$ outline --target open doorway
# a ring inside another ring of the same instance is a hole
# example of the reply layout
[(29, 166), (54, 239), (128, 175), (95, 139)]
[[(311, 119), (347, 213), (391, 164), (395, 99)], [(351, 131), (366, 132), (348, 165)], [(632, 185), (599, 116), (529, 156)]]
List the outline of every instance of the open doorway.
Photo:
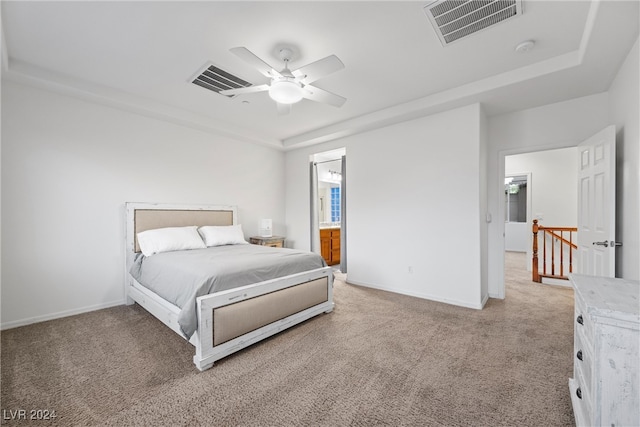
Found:
[[(578, 166), (576, 160), (578, 151), (577, 147), (564, 148), (524, 153), (505, 156), (505, 187), (502, 203), (505, 207), (504, 227), (505, 245), (505, 283), (508, 279), (507, 275), (518, 274), (530, 281), (532, 280), (533, 219), (537, 219), (541, 225), (552, 227), (559, 226), (577, 227), (577, 187)], [(508, 212), (508, 209), (517, 209), (517, 205), (522, 206), (521, 194), (523, 190), (526, 198), (526, 221), (522, 223), (523, 212)], [(513, 181), (518, 180), (518, 189), (506, 182), (511, 176)], [(553, 281), (555, 284), (570, 285), (564, 281)], [(523, 187), (521, 177), (526, 177), (526, 186)]]
[(335, 270), (346, 273), (346, 148), (339, 149), (315, 154), (311, 156), (311, 247), (312, 251), (320, 253), (329, 266), (333, 266)]
[(531, 201), (531, 173), (508, 174), (505, 177), (505, 251), (526, 252), (529, 247), (529, 229), (528, 225), (531, 221), (531, 213), (530, 209)]

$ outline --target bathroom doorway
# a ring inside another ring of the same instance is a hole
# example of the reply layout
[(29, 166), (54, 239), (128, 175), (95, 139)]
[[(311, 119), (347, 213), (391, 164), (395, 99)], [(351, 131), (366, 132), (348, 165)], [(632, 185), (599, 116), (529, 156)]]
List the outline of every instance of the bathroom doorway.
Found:
[(327, 263), (343, 273), (346, 273), (346, 149), (334, 150), (315, 154), (311, 156), (311, 250), (321, 254)]

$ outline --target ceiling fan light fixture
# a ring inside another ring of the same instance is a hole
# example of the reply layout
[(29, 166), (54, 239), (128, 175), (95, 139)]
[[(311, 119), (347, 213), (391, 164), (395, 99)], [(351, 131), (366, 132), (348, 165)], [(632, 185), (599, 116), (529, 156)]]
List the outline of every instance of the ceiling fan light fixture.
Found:
[(303, 90), (299, 82), (289, 77), (282, 79), (273, 81), (269, 89), (269, 96), (275, 101), (282, 104), (293, 104), (302, 100), (303, 96)]

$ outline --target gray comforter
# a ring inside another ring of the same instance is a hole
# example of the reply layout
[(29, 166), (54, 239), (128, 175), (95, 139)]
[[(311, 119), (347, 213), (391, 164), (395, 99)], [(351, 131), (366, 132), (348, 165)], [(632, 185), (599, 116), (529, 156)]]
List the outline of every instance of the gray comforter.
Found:
[(177, 320), (185, 337), (190, 338), (197, 328), (196, 298), (200, 296), (327, 266), (324, 260), (319, 254), (283, 248), (274, 248), (256, 245), (246, 244), (220, 246), (201, 249), (167, 252), (148, 257), (138, 254), (130, 271), (131, 275), (141, 284), (181, 309)]

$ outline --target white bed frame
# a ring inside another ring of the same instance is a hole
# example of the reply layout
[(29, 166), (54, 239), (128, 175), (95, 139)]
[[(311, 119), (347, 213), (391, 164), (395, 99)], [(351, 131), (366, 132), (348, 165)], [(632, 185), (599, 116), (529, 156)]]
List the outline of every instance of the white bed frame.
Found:
[[(197, 298), (198, 328), (189, 342), (195, 346), (195, 353), (193, 360), (198, 369), (202, 371), (212, 367), (214, 362), (246, 347), (317, 315), (331, 312), (334, 306), (333, 297), (333, 276), (331, 267), (325, 267), (208, 295)], [(129, 273), (136, 254), (136, 233), (144, 230), (136, 228), (136, 211), (175, 211), (176, 220), (165, 218), (161, 220), (163, 227), (191, 225), (237, 225), (237, 210), (235, 206), (186, 205), (138, 203), (126, 203), (126, 243), (125, 298), (128, 305), (136, 302), (174, 331), (184, 338), (177, 321), (180, 309), (137, 282)], [(260, 297), (310, 282), (319, 281), (327, 286), (327, 301), (326, 301), (267, 324), (223, 343), (214, 346), (214, 310), (248, 300), (255, 299), (252, 303), (274, 304), (265, 297)], [(232, 223), (196, 224), (184, 223), (185, 211), (209, 211), (231, 213)]]

